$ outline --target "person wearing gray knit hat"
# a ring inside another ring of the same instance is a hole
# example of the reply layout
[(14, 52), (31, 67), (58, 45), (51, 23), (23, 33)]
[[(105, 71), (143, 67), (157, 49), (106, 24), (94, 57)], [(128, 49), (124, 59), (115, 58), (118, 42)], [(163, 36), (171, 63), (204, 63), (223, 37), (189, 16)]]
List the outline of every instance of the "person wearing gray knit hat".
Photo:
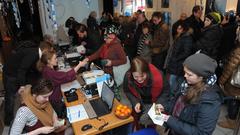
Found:
[[(220, 112), (221, 108), (222, 100), (220, 93), (220, 87), (217, 85), (216, 80), (214, 73), (217, 66), (217, 64), (215, 60), (204, 54), (198, 53), (199, 54), (194, 54), (188, 57), (183, 63), (185, 75), (184, 74), (185, 79), (176, 91), (175, 95), (178, 95), (173, 97), (172, 101), (175, 101), (169, 109), (169, 104), (163, 102), (159, 104), (161, 110), (166, 110), (164, 118), (163, 118), (165, 123), (169, 128), (169, 133), (172, 135), (177, 135), (184, 134), (191, 135), (195, 134), (204, 135), (202, 134), (212, 135), (215, 129)], [(167, 107), (171, 112), (164, 108), (166, 108)]]
[(190, 70), (198, 75), (203, 77), (206, 78), (214, 74), (215, 72), (215, 70), (217, 66), (217, 62), (213, 59), (206, 55), (201, 53), (197, 53), (199, 54), (194, 54), (190, 56), (184, 61), (183, 65), (187, 67)]

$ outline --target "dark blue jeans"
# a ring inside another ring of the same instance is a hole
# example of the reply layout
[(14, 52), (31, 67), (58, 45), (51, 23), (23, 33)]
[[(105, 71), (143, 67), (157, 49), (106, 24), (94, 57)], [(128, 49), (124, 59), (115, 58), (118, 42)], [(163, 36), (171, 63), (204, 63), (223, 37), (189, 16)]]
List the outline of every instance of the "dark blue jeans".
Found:
[(4, 114), (5, 114), (4, 119), (4, 124), (7, 126), (9, 126), (14, 117), (14, 104), (16, 96), (17, 90), (18, 89), (17, 86), (17, 81), (16, 77), (12, 77), (3, 73), (3, 81), (5, 93), (5, 97)]

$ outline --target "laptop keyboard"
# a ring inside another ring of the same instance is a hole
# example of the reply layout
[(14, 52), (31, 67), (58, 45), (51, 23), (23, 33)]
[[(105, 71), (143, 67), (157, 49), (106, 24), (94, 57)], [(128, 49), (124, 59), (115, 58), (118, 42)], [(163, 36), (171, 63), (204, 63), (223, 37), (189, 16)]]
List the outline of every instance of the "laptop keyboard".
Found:
[(107, 104), (105, 104), (100, 98), (98, 99), (97, 99), (89, 101), (93, 108), (94, 111), (95, 109), (95, 113), (96, 113), (98, 117), (100, 117), (104, 115), (109, 113), (110, 112), (108, 108), (107, 109)]
[(85, 101), (83, 105), (90, 119), (92, 118), (96, 118), (97, 116), (93, 108), (92, 107), (92, 106), (88, 100), (86, 102)]

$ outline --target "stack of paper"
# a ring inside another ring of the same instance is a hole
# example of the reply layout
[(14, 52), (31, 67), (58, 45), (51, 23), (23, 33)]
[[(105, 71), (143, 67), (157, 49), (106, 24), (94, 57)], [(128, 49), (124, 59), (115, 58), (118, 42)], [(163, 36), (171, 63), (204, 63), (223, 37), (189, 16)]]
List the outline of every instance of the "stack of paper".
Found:
[(68, 83), (66, 83), (61, 85), (61, 89), (63, 93), (64, 92), (68, 91), (72, 88), (76, 88), (77, 89), (81, 88), (81, 87), (80, 83), (76, 80), (73, 81)]
[(82, 120), (87, 119), (89, 118), (85, 109), (83, 105), (81, 104), (79, 105), (68, 107), (67, 108), (67, 116), (70, 123), (72, 123)]

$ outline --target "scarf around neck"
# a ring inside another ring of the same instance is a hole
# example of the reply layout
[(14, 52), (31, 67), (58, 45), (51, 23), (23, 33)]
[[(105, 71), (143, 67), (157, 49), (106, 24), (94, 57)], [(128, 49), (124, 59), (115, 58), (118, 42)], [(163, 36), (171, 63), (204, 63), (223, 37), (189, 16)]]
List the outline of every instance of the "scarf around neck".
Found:
[(31, 85), (27, 85), (26, 84), (25, 89), (21, 94), (24, 104), (34, 113), (44, 126), (53, 126), (53, 114), (54, 112), (52, 107), (50, 103), (51, 102), (49, 102), (42, 104), (37, 103), (34, 96), (31, 93)]

